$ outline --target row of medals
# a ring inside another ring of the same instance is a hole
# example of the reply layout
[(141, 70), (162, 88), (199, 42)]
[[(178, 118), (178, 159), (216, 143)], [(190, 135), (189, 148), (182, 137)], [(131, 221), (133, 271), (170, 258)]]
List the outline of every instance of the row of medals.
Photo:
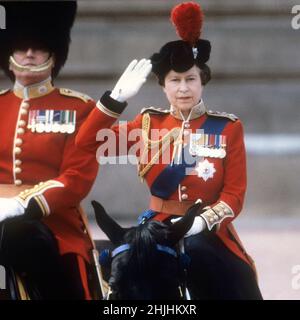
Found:
[[(192, 156), (208, 157), (217, 158), (224, 158), (226, 155), (226, 136), (222, 135), (202, 134), (191, 134), (190, 139), (189, 151)], [(212, 142), (211, 144), (208, 142)]]
[(49, 133), (51, 132), (56, 133), (66, 133), (71, 134), (75, 132), (76, 122), (76, 110), (31, 110), (29, 113), (29, 118), (27, 127), (33, 132), (42, 133), (44, 132)]

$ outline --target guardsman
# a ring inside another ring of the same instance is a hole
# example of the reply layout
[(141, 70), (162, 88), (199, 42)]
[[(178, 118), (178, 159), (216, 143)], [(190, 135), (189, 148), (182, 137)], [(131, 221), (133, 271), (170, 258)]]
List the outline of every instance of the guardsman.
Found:
[(74, 142), (77, 131), (89, 113), (95, 106), (95, 102), (84, 94), (68, 89), (54, 87), (53, 82), (67, 58), (70, 39), (70, 31), (75, 17), (77, 6), (76, 1), (59, 1), (53, 2), (32, 1), (28, 2), (0, 2), (6, 8), (7, 28), (0, 31), (1, 42), (0, 65), (7, 76), (14, 81), (14, 88), (0, 91), (0, 228), (1, 232), (0, 263), (11, 266), (19, 273), (26, 272), (28, 279), (37, 284), (39, 291), (37, 298), (46, 299), (87, 299), (91, 298), (87, 276), (90, 268), (92, 244), (88, 236), (79, 203), (88, 193), (97, 174), (98, 164), (94, 156), (76, 148)]
[[(222, 112), (216, 112), (208, 110), (202, 98), (202, 90), (211, 77), (210, 70), (207, 64), (212, 46), (209, 41), (200, 38), (203, 19), (203, 12), (197, 2), (179, 4), (172, 11), (172, 19), (182, 40), (168, 42), (160, 50), (151, 57), (152, 70), (156, 76), (170, 104), (170, 108), (164, 110), (153, 107), (145, 108), (133, 121), (126, 124), (112, 126), (118, 140), (126, 141), (123, 136), (126, 135), (128, 150), (136, 143), (143, 145), (138, 150), (139, 163), (138, 172), (140, 177), (146, 181), (151, 193), (150, 210), (157, 220), (168, 221), (184, 214), (188, 208), (196, 202), (202, 204), (194, 223), (185, 238), (185, 250), (191, 257), (191, 263), (188, 272), (188, 285), (193, 299), (262, 299), (256, 280), (253, 261), (246, 252), (231, 222), (240, 214), (243, 205), (246, 188), (246, 161), (242, 123), (235, 115)], [(125, 71), (113, 91), (104, 94), (82, 127), (76, 139), (77, 146), (94, 153), (102, 142), (95, 143), (96, 131), (112, 117), (117, 118), (126, 105), (126, 100), (136, 93), (146, 78), (150, 62), (143, 60), (139, 62), (133, 61)], [(135, 129), (140, 129), (141, 133), (135, 141), (130, 141), (129, 135)]]

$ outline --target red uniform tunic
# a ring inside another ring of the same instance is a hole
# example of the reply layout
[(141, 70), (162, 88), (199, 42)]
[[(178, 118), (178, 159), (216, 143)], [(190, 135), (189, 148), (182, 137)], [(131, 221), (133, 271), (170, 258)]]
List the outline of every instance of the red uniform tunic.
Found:
[[(94, 155), (89, 154), (82, 150), (76, 148), (74, 142), (75, 136), (83, 121), (95, 105), (94, 101), (82, 94), (66, 89), (57, 89), (52, 86), (50, 80), (30, 87), (22, 88), (16, 85), (13, 91), (6, 90), (0, 92), (0, 185), (14, 185), (21, 189), (23, 185), (35, 185), (35, 187), (19, 194), (25, 205), (33, 198), (37, 201), (43, 215), (42, 220), (52, 231), (58, 242), (60, 254), (75, 253), (83, 257), (86, 261), (90, 261), (90, 253), (91, 245), (79, 212), (80, 201), (87, 195), (97, 175), (98, 165)], [(56, 129), (52, 126), (56, 120)]]
[[(208, 162), (210, 170), (209, 178), (196, 174), (186, 174), (183, 178), (175, 191), (169, 195), (167, 200), (180, 206), (186, 202), (193, 203), (198, 199), (202, 200), (203, 205), (212, 207), (223, 202), (230, 209), (232, 215), (220, 220), (213, 229), (228, 248), (243, 260), (252, 265), (252, 260), (245, 251), (231, 223), (239, 214), (243, 205), (246, 188), (246, 162), (242, 122), (232, 115), (207, 111), (203, 102), (194, 108), (189, 120), (186, 125), (176, 112), (165, 111), (155, 108), (149, 108), (143, 111), (131, 122), (111, 127), (116, 134), (117, 140), (127, 141), (126, 152), (139, 140), (142, 141), (142, 145), (147, 146), (147, 142), (154, 145), (158, 138), (153, 136), (152, 129), (165, 130), (165, 135), (175, 128), (181, 129), (178, 138), (182, 138), (182, 147), (184, 147), (188, 137), (203, 125), (208, 118), (214, 117), (228, 120), (222, 132), (222, 138), (226, 143), (226, 154), (224, 158), (209, 156), (201, 159)], [(115, 103), (105, 95), (82, 126), (76, 138), (77, 146), (94, 153), (102, 142), (96, 142), (96, 134), (99, 129), (109, 123), (112, 116), (118, 117), (114, 114), (110, 114), (109, 109), (115, 113), (117, 109)], [(147, 157), (146, 164), (140, 165), (140, 174), (146, 167), (143, 177), (151, 191), (155, 181), (170, 163), (163, 163), (162, 159), (166, 151), (172, 155), (174, 150), (174, 143), (171, 143), (171, 147), (166, 149), (159, 155), (158, 160), (146, 168), (147, 164), (154, 158), (153, 154)], [(134, 129), (143, 129), (148, 133), (141, 138), (141, 135), (132, 141), (128, 138)], [(169, 217), (169, 211), (167, 214), (162, 210), (156, 218), (163, 220)], [(144, 120), (146, 114), (150, 115), (146, 129)], [(124, 150), (121, 144), (116, 154), (122, 154)], [(141, 156), (141, 152), (137, 152), (137, 156)], [(111, 109), (109, 103), (113, 104)], [(177, 143), (181, 140), (176, 139)]]

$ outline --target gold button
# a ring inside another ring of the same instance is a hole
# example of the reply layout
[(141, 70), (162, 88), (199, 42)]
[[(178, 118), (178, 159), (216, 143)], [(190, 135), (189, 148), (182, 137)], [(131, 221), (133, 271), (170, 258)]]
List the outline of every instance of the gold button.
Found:
[(182, 194), (182, 197), (180, 197), (184, 200), (185, 200), (189, 197), (188, 196), (187, 194)]
[(26, 125), (26, 121), (22, 120), (19, 120), (18, 123), (19, 128), (20, 127), (24, 127)]
[(224, 211), (226, 214), (231, 214), (231, 210), (229, 208), (225, 208)]
[(188, 130), (184, 130), (183, 132), (184, 136), (185, 136), (189, 135), (190, 131)]
[(41, 93), (42, 94), (47, 92), (47, 87), (44, 85), (40, 86), (38, 89), (39, 93)]
[(20, 146), (23, 142), (23, 140), (19, 138), (18, 137), (15, 141), (15, 145), (18, 146)]
[(22, 151), (23, 150), (19, 147), (16, 147), (14, 150), (15, 154), (20, 154)]
[(212, 214), (208, 212), (207, 214), (206, 212), (207, 217), (211, 219), (213, 219), (213, 215)]
[(18, 128), (17, 131), (18, 134), (24, 134), (25, 132), (26, 131), (22, 128)]
[(15, 161), (15, 165), (18, 166), (20, 166), (22, 162), (20, 159), (16, 159)]
[(207, 211), (207, 215), (210, 217), (213, 217), (214, 216), (214, 212), (210, 209)]
[(18, 180), (20, 179), (16, 180), (15, 181), (15, 185), (16, 185), (18, 186), (22, 184), (22, 180)]
[(22, 108), (20, 112), (22, 116), (23, 115), (26, 115), (28, 112), (26, 109)]
[(25, 101), (23, 101), (20, 106), (22, 106), (20, 107), (26, 109), (29, 108), (29, 103)]
[(185, 186), (181, 186), (181, 191), (186, 191), (187, 189), (187, 187)]
[(185, 128), (189, 128), (190, 126), (190, 124), (189, 123), (185, 123), (184, 126)]
[(217, 214), (219, 214), (219, 213), (221, 210), (219, 207), (215, 206), (214, 208), (214, 212)]
[(22, 172), (22, 169), (20, 167), (16, 167), (15, 169), (15, 173), (18, 174)]

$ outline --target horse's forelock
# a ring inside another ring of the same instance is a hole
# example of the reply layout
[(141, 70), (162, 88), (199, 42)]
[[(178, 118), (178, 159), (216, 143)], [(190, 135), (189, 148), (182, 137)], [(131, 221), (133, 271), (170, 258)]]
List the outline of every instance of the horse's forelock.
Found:
[(153, 273), (153, 269), (157, 263), (158, 257), (160, 253), (157, 249), (156, 244), (165, 244), (169, 227), (162, 223), (157, 221), (152, 221), (132, 228), (125, 234), (124, 243), (128, 243), (131, 249), (117, 256), (114, 261), (115, 276), (117, 278), (122, 275), (127, 274), (127, 270), (137, 278), (140, 274), (143, 279), (146, 275), (148, 276)]
[[(172, 273), (168, 267), (164, 266), (163, 270), (160, 265), (162, 261), (161, 252), (157, 250), (156, 244), (161, 244), (166, 245), (168, 231), (168, 227), (163, 223), (155, 221), (151, 221), (151, 222), (131, 228), (126, 234), (124, 238), (125, 243), (130, 244), (131, 249), (120, 254), (114, 259), (113, 263), (111, 283), (115, 288), (117, 294), (121, 297), (127, 293), (127, 296), (148, 298), (148, 295), (155, 294), (149, 291), (150, 287), (155, 286), (158, 268), (160, 267), (162, 274), (165, 268), (168, 274), (163, 275), (166, 279), (172, 277)], [(169, 261), (170, 257), (172, 259), (174, 258), (168, 255), (163, 257), (164, 262)], [(128, 286), (133, 289), (128, 293)], [(133, 293), (135, 287), (136, 289), (136, 294)]]
[(143, 241), (150, 237), (156, 242), (165, 241), (168, 231), (168, 226), (165, 224), (161, 222), (157, 221), (150, 221), (150, 222), (143, 224), (140, 225), (136, 227), (132, 227), (126, 234), (124, 238), (124, 242), (132, 244), (135, 240)]

